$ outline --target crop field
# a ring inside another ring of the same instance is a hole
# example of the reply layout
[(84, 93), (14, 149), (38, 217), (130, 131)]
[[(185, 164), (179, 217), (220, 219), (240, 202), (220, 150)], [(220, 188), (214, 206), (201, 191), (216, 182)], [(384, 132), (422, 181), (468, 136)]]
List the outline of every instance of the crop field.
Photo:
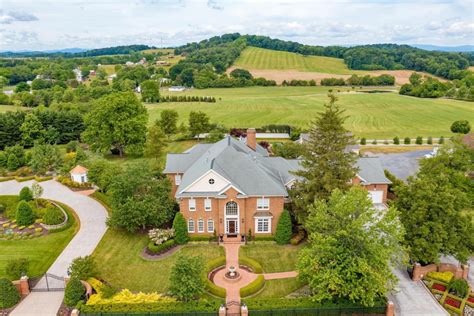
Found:
[[(349, 69), (342, 59), (329, 57), (317, 56), (305, 56), (300, 54), (252, 47), (247, 47), (241, 54), (233, 66), (227, 70), (228, 73), (236, 68), (243, 68), (249, 70), (254, 77), (262, 77), (273, 80), (280, 84), (284, 80), (290, 80), (294, 79), (305, 80), (309, 80), (313, 79), (319, 83), (321, 79), (332, 77), (347, 79), (353, 74), (362, 75), (370, 75), (377, 76), (383, 74), (388, 74), (394, 76), (397, 84), (401, 85), (409, 82), (409, 78), (413, 71), (411, 70), (381, 70), (373, 71), (353, 70)], [(426, 76), (433, 76), (426, 73), (419, 73)], [(442, 81), (446, 81), (441, 78), (436, 78)]]
[(252, 47), (247, 47), (241, 54), (233, 66), (249, 69), (265, 69), (288, 70), (294, 70), (312, 72), (317, 72), (337, 74), (351, 74), (359, 72), (349, 69), (342, 59), (318, 56), (305, 56), (300, 54)]
[[(146, 105), (149, 111), (150, 123), (155, 121), (163, 109), (176, 109), (180, 116), (180, 122), (187, 122), (190, 111), (203, 111), (209, 115), (211, 122), (221, 124), (227, 127), (258, 127), (270, 124), (287, 124), (307, 128), (317, 113), (323, 110), (323, 106), (327, 101), (327, 87), (316, 87), (260, 87), (221, 89), (189, 90), (183, 93), (174, 93), (164, 92), (162, 94), (212, 96), (217, 99), (217, 103), (172, 103), (150, 104)], [(474, 123), (474, 107), (472, 103), (468, 102), (444, 99), (425, 99), (403, 96), (394, 92), (382, 93), (371, 93), (353, 92), (348, 88), (333, 88), (340, 89), (338, 105), (347, 112), (346, 127), (359, 137), (390, 139), (396, 136), (414, 138), (418, 136), (446, 137), (451, 136), (450, 126), (454, 120), (466, 119)]]

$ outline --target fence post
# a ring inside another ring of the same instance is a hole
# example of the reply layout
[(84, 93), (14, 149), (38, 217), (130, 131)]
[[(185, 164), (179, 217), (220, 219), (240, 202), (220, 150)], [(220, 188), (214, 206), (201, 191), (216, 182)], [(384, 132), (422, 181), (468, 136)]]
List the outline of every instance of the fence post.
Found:
[(248, 307), (246, 305), (242, 305), (241, 308), (241, 316), (248, 316)]
[(217, 315), (222, 316), (226, 316), (226, 307), (224, 305), (221, 305), (220, 309), (219, 307), (219, 314)]
[(29, 280), (28, 276), (25, 275), (20, 278), (20, 294), (23, 296), (25, 296), (29, 294), (30, 293), (30, 289), (28, 280)]
[(73, 309), (71, 312), (70, 316), (78, 316), (80, 315), (80, 311), (77, 309)]

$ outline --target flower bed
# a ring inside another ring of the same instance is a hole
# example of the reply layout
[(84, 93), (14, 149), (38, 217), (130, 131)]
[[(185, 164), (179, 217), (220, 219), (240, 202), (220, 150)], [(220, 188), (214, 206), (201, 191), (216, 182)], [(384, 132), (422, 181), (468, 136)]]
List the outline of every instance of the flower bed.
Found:
[[(448, 311), (450, 315), (472, 315), (469, 314), (471, 310), (474, 311), (474, 294), (472, 292), (464, 297), (459, 297), (456, 291), (450, 290), (451, 285), (456, 282), (461, 282), (458, 279), (454, 280), (449, 273), (437, 274), (429, 274), (422, 280), (425, 284), (430, 290), (441, 305)], [(447, 280), (451, 280), (451, 283), (441, 281), (440, 279)]]
[(447, 297), (445, 300), (445, 304), (452, 306), (456, 308), (460, 308), (461, 304), (461, 301), (459, 301), (450, 297)]
[(443, 285), (438, 283), (434, 283), (432, 286), (432, 290), (433, 289), (443, 292), (447, 290), (446, 289), (447, 287)]

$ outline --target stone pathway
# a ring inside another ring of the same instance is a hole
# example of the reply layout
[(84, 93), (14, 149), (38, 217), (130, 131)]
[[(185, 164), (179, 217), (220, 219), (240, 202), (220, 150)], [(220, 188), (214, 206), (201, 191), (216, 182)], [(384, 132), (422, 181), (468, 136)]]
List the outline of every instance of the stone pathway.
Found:
[[(99, 202), (85, 195), (73, 191), (53, 180), (39, 183), (44, 188), (43, 198), (55, 200), (65, 204), (73, 209), (79, 218), (80, 222), (80, 229), (71, 241), (48, 270), (47, 272), (55, 275), (61, 277), (67, 276), (67, 270), (73, 259), (77, 257), (89, 255), (93, 252), (105, 233), (107, 229), (105, 222), (107, 217), (107, 211)], [(55, 316), (60, 306), (64, 292), (33, 292), (24, 300), (20, 303), (10, 315), (13, 316), (33, 315), (44, 316)], [(22, 188), (26, 186), (30, 187), (35, 181), (19, 182), (12, 180), (13, 181), (0, 182), (0, 195), (17, 195)], [(35, 287), (42, 287), (45, 280), (41, 279)]]
[[(214, 277), (214, 283), (220, 287), (225, 288), (227, 293), (226, 300), (227, 304), (236, 302), (239, 304), (231, 304), (228, 308), (228, 313), (234, 314), (240, 313), (240, 304), (241, 300), (240, 295), (240, 289), (252, 282), (257, 278), (259, 274), (252, 273), (246, 270), (240, 269), (238, 261), (239, 253), (240, 243), (236, 242), (224, 242), (223, 247), (224, 245), (226, 256), (226, 269), (223, 269), (217, 272)], [(295, 277), (299, 274), (295, 271), (291, 271), (287, 272), (269, 273), (263, 275), (266, 280), (282, 279)], [(230, 281), (224, 277), (225, 274), (230, 267), (234, 267), (241, 276), (239, 280), (235, 281)]]

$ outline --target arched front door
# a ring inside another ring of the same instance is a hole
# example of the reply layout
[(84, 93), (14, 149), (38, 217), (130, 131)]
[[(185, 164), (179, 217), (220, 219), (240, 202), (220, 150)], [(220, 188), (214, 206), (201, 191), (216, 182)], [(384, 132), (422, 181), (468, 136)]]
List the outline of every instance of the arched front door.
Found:
[(237, 203), (233, 201), (231, 201), (225, 204), (225, 230), (226, 234), (231, 235), (235, 235), (239, 234), (239, 208)]

